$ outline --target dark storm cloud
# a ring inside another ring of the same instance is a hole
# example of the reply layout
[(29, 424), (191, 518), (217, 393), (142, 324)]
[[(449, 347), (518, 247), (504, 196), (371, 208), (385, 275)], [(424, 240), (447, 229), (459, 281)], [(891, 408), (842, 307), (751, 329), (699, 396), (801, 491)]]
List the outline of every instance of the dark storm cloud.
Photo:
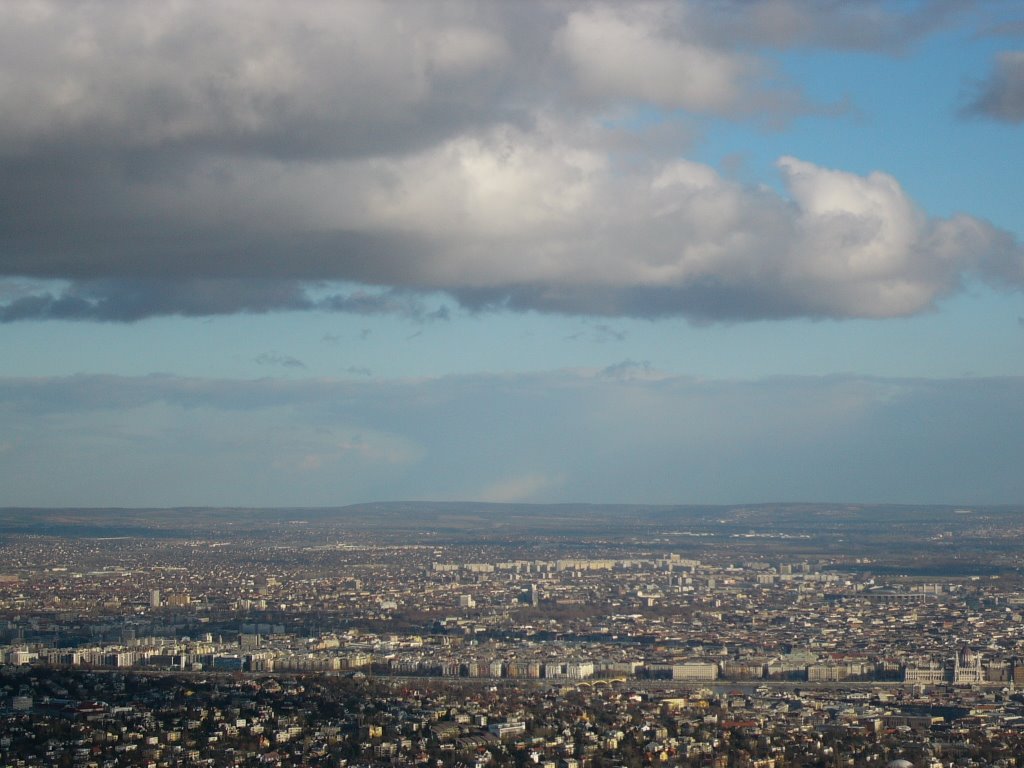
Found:
[[(928, 220), (884, 173), (860, 177), (783, 158), (787, 195), (733, 184), (709, 168), (678, 160), (703, 118), (778, 121), (831, 107), (812, 103), (756, 50), (804, 45), (890, 52), (944, 24), (960, 4), (754, 2), (621, 4), (577, 3), (282, 3), (231, 1), (163, 4), (42, 2), (0, 5), (0, 277), (71, 281), (60, 291), (1, 292), (0, 321), (64, 319), (130, 322), (153, 316), (309, 310), (397, 314), (421, 321), (447, 318), (448, 306), (432, 307), (416, 295), (444, 291), (470, 309), (532, 310), (581, 315), (685, 316), (697, 322), (792, 317), (885, 317), (923, 312), (973, 274), (1016, 288), (1021, 284), (1021, 251), (1012, 238), (971, 217)], [(1005, 86), (978, 102), (1013, 114)], [(665, 125), (629, 127), (636, 112), (666, 115)], [(368, 291), (325, 295), (331, 281), (363, 284)], [(823, 211), (815, 200), (823, 191), (834, 204)]]
[(966, 114), (987, 117), (1004, 122), (1015, 123), (1024, 122), (1024, 50), (1000, 53), (995, 62), (994, 69), (987, 79), (978, 86), (977, 93), (965, 110)]

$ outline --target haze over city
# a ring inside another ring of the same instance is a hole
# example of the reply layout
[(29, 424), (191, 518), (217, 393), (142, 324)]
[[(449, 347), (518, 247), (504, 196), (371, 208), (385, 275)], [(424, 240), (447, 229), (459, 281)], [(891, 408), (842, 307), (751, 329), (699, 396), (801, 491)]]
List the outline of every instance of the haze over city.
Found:
[(193, 2), (162, 4), (41, 2), (0, 6), (0, 506), (332, 505), (391, 499), (563, 502), (708, 503), (784, 500), (969, 504), (1015, 504), (1024, 498), (1024, 252), (1020, 202), (1024, 197), (1024, 17), (1018, 2), (331, 3)]

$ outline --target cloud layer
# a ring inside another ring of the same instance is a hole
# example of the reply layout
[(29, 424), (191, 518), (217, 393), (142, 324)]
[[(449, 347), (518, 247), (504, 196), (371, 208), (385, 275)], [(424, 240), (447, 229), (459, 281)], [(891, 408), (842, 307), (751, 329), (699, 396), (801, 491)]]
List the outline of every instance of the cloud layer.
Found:
[[(977, 217), (929, 218), (885, 172), (859, 176), (785, 156), (777, 162), (785, 192), (738, 183), (683, 157), (700, 120), (710, 118), (778, 123), (835, 106), (813, 103), (775, 68), (763, 51), (806, 45), (888, 52), (942, 24), (953, 4), (938, 2), (909, 9), (873, 2), (806, 4), (783, 0), (712, 4), (443, 4), (184, 2), (153, 8), (130, 3), (42, 2), (0, 7), (0, 216), (0, 276), (62, 281), (0, 300), (0, 321), (52, 318), (131, 321), (154, 315), (314, 310), (432, 315), (416, 295), (440, 290), (470, 309), (502, 308), (586, 315), (685, 316), (700, 321), (795, 317), (888, 317), (921, 312), (974, 276), (1019, 289), (1024, 271), (1021, 245)], [(978, 101), (978, 110), (1012, 112), (1013, 59), (1004, 59), (996, 81)], [(368, 286), (363, 293), (329, 293), (335, 281)]]
[(421, 498), (678, 503), (808, 500), (968, 503), (1012, 503), (1024, 496), (1024, 434), (1024, 380), (1017, 378), (958, 380), (882, 379), (851, 376), (773, 378), (759, 381), (713, 381), (660, 375), (645, 365), (628, 361), (604, 371), (449, 377), (413, 381), (317, 380), (216, 380), (169, 377), (79, 376), (49, 379), (0, 379), (0, 485), (5, 505), (329, 505), (368, 500)]

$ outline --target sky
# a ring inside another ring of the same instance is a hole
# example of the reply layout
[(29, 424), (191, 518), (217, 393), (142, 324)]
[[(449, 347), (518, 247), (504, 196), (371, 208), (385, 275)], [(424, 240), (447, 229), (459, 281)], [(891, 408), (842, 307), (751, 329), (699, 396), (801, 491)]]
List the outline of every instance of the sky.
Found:
[(1024, 8), (1019, 2), (740, 0), (661, 2), (348, 2), (12, 0), (0, 11), (0, 506), (319, 506), (401, 499), (679, 504), (775, 501), (1021, 504), (1024, 498)]

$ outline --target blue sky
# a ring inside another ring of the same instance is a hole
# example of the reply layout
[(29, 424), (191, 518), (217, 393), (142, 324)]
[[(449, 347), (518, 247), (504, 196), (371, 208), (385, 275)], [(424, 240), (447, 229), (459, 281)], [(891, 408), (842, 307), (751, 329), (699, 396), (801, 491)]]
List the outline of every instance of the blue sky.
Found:
[(786, 500), (1019, 503), (1024, 499), (1024, 232), (1019, 201), (1024, 198), (1024, 15), (1018, 2), (819, 3), (765, 0), (733, 3), (376, 4), (181, 3), (158, 14), (107, 4), (45, 2), (0, 8), (0, 457), (0, 505), (318, 505), (401, 498), (688, 503)]

